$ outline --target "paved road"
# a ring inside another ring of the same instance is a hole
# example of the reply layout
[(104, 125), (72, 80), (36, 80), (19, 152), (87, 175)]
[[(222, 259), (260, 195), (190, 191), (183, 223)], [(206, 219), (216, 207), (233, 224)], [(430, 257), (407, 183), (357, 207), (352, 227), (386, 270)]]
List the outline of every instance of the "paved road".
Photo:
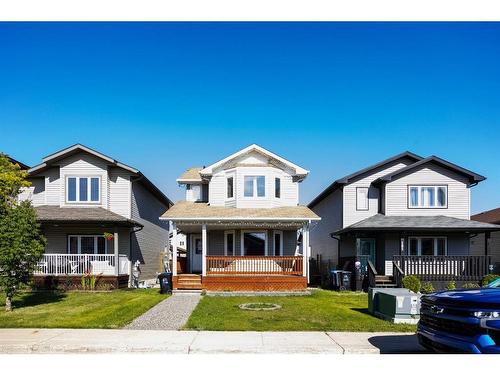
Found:
[(200, 293), (189, 293), (185, 294), (174, 294), (167, 299), (156, 305), (145, 313), (137, 318), (128, 325), (124, 329), (143, 330), (177, 330), (182, 328), (197, 305), (201, 297)]
[(187, 354), (210, 353), (330, 353), (334, 354), (385, 353), (422, 353), (423, 349), (418, 345), (415, 335), (399, 333), (357, 333), (335, 332), (233, 332), (142, 330), (98, 330), (76, 329), (1, 329), (0, 334), (0, 353), (104, 353), (121, 352), (182, 353)]

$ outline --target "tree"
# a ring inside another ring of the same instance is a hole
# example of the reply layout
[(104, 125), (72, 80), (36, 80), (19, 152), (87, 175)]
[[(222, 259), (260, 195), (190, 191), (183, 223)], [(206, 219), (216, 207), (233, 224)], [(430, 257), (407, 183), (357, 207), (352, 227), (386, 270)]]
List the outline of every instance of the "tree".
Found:
[(6, 311), (12, 311), (12, 298), (19, 290), (21, 286), (29, 281), (38, 262), (43, 254), (46, 241), (41, 233), (39, 225), (36, 220), (36, 213), (30, 201), (18, 201), (18, 196), (22, 188), (31, 185), (26, 179), (27, 173), (20, 169), (19, 165), (11, 163), (5, 155), (0, 154), (0, 289), (6, 293)]

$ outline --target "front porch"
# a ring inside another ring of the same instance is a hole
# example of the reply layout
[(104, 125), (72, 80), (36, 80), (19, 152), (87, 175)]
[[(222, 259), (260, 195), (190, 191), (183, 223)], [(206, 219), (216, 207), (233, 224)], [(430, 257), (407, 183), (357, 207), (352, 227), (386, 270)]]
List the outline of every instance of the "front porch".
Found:
[(307, 257), (309, 253), (309, 223), (268, 222), (252, 223), (234, 222), (225, 224), (217, 223), (174, 223), (172, 225), (172, 244), (176, 244), (177, 233), (181, 231), (186, 235), (187, 249), (185, 255), (172, 245), (172, 268), (174, 289), (202, 289), (214, 291), (295, 291), (307, 289)]

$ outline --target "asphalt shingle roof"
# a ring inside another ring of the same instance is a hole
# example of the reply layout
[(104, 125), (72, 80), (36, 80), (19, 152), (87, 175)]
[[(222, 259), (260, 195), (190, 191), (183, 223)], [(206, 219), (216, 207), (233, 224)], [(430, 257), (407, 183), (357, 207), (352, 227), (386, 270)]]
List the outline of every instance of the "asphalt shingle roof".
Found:
[(382, 214), (377, 214), (335, 232), (335, 234), (339, 234), (354, 231), (365, 231), (369, 230), (374, 231), (390, 230), (427, 231), (473, 231), (477, 232), (488, 231), (500, 231), (500, 225), (489, 224), (471, 220), (460, 219), (441, 215), (433, 216), (386, 216)]
[(68, 222), (103, 223), (112, 223), (130, 226), (142, 226), (141, 224), (101, 207), (64, 207), (43, 205), (35, 207), (39, 222), (59, 222), (61, 223)]
[(199, 203), (184, 201), (179, 201), (162, 215), (164, 219), (176, 220), (184, 219), (189, 220), (204, 219), (211, 220), (252, 219), (273, 220), (277, 219), (313, 220), (320, 220), (319, 216), (307, 207), (303, 206), (280, 207), (270, 208), (240, 208), (215, 206), (211, 206), (206, 203)]

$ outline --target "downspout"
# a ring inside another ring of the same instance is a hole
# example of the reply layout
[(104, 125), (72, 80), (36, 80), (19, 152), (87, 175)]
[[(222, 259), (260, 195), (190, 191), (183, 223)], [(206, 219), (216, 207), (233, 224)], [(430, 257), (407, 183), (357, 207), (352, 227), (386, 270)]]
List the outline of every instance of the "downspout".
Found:
[(331, 238), (336, 240), (338, 244), (337, 259), (337, 267), (338, 267), (340, 260), (341, 241), (340, 237), (335, 235), (332, 233), (330, 233), (330, 236)]

